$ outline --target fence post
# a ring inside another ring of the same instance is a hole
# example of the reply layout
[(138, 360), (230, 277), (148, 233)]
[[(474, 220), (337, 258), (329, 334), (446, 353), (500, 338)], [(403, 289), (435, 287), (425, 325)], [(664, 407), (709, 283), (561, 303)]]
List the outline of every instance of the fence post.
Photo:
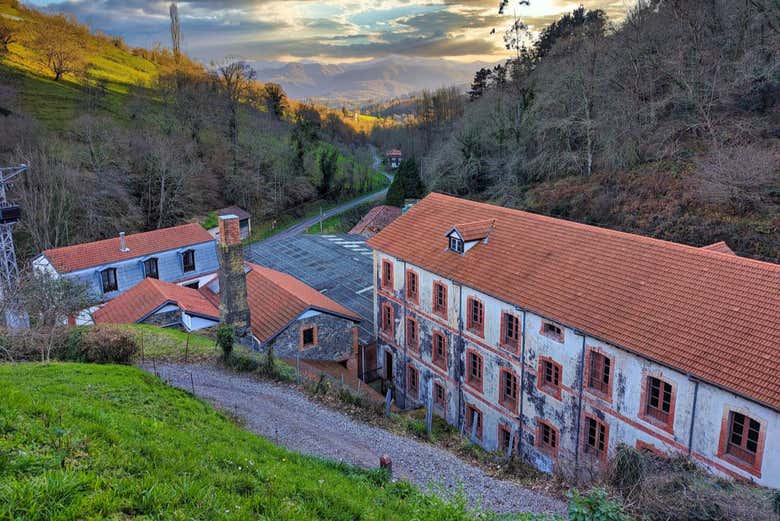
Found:
[(426, 429), (429, 439), (432, 434), (432, 427), (433, 405), (433, 380), (429, 378), (427, 387), (426, 406)]
[(190, 337), (190, 333), (188, 332), (186, 337), (185, 352), (185, 363), (188, 363), (188, 352)]

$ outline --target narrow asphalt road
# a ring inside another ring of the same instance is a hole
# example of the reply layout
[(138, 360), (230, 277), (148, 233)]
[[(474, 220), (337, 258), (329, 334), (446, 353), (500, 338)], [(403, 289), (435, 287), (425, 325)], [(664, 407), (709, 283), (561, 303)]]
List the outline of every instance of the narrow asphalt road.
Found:
[[(283, 240), (289, 237), (305, 233), (307, 229), (323, 220), (333, 216), (338, 215), (350, 209), (370, 201), (380, 199), (386, 196), (388, 190), (387, 188), (350, 201), (325, 211), (320, 215), (306, 219), (264, 240), (267, 241), (274, 241)], [(394, 176), (381, 169), (381, 159), (373, 145), (369, 145), (371, 151), (374, 157), (373, 168), (381, 172), (386, 178), (392, 182)]]
[(235, 373), (209, 365), (159, 364), (155, 366), (161, 378), (171, 385), (190, 391), (193, 387), (195, 394), (242, 418), (247, 429), (291, 450), (333, 460), (338, 460), (366, 468), (377, 468), (380, 455), (387, 454), (393, 459), (393, 477), (406, 479), (422, 489), (432, 487), (433, 492), (445, 498), (449, 497), (461, 487), (470, 504), (500, 513), (517, 512), (548, 512), (565, 514), (566, 505), (561, 501), (511, 482), (493, 478), (447, 451), (356, 420), (316, 402), (292, 387), (255, 379), (245, 374)]

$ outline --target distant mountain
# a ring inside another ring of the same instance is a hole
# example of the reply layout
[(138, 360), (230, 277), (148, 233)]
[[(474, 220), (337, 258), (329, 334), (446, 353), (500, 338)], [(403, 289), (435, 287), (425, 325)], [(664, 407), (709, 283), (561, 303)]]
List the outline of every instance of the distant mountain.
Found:
[(335, 107), (343, 105), (352, 106), (398, 97), (412, 92), (444, 86), (465, 86), (469, 84), (476, 70), (487, 64), (481, 63), (463, 63), (439, 59), (428, 59), (391, 57), (347, 64), (289, 63), (279, 67), (263, 68), (257, 71), (259, 81), (279, 83), (293, 99), (310, 99)]

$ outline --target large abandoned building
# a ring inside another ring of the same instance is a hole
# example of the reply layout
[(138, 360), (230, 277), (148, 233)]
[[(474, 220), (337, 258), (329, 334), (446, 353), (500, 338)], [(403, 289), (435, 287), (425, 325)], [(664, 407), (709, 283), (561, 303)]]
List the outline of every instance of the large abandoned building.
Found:
[(515, 452), (541, 470), (582, 474), (600, 469), (621, 443), (666, 454), (686, 454), (712, 472), (780, 488), (780, 266), (738, 257), (721, 248), (702, 249), (560, 220), (433, 193), (367, 242), (374, 249), (375, 319), (380, 365), (394, 387), (395, 401), (402, 407), (431, 405), (435, 412), (473, 437), (484, 449)]

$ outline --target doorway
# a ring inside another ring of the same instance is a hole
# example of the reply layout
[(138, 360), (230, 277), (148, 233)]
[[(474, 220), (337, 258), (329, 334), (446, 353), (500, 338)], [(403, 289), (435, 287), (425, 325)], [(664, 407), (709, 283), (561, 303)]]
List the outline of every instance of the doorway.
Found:
[(391, 383), (393, 382), (393, 356), (391, 351), (387, 350), (385, 352), (385, 359), (384, 363), (385, 371), (385, 377), (388, 382)]

